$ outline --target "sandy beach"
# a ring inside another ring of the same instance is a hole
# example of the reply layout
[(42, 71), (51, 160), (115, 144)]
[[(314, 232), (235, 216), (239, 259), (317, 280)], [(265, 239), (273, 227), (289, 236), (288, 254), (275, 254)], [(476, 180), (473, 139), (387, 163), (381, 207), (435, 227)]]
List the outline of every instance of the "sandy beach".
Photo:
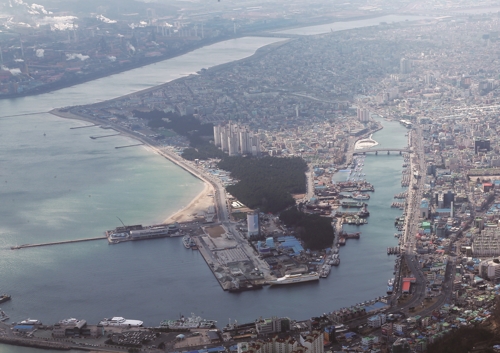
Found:
[[(162, 223), (185, 222), (194, 221), (198, 219), (203, 220), (205, 213), (210, 206), (214, 206), (214, 187), (207, 179), (202, 176), (200, 171), (191, 166), (187, 165), (185, 161), (174, 153), (157, 147), (152, 145), (140, 138), (119, 127), (113, 125), (113, 129), (123, 135), (137, 140), (143, 143), (147, 149), (154, 153), (158, 154), (182, 168), (205, 183), (204, 189), (186, 206), (181, 205), (179, 211), (167, 216)], [(49, 112), (54, 115), (63, 118), (84, 121), (98, 125), (102, 125), (102, 122), (87, 117), (74, 114), (70, 112), (63, 112), (56, 109)]]
[(213, 193), (214, 195), (213, 187), (209, 184), (205, 182), (204, 190), (199, 194), (185, 207), (175, 213), (164, 220), (164, 223), (185, 222), (194, 221), (198, 219), (202, 220), (207, 209), (211, 206), (213, 206)]

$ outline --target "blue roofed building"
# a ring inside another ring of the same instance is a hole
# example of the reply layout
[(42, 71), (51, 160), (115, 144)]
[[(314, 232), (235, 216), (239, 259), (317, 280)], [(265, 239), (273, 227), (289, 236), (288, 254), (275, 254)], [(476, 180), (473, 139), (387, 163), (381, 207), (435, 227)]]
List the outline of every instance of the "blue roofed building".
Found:
[(285, 236), (283, 237), (279, 237), (278, 239), (279, 247), (283, 252), (287, 252), (288, 253), (292, 256), (297, 256), (304, 250), (299, 239), (298, 239), (293, 236)]

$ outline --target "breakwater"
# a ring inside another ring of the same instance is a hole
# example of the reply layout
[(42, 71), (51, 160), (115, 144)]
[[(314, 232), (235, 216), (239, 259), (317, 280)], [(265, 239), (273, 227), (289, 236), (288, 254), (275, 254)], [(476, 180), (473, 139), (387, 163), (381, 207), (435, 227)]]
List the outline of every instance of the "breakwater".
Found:
[(17, 246), (13, 246), (12, 245), (11, 250), (17, 250), (29, 248), (48, 246), (64, 244), (69, 244), (83, 242), (108, 239), (104, 236), (100, 237), (97, 237), (81, 239), (77, 239), (64, 241), (51, 242), (34, 244), (25, 244)]

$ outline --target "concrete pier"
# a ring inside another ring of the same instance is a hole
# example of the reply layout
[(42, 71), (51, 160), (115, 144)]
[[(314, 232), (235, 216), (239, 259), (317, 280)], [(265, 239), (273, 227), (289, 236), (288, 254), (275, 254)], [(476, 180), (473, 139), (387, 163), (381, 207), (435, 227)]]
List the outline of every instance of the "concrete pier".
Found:
[(91, 127), (100, 126), (96, 124), (92, 124), (92, 125), (79, 126), (75, 127), (71, 127), (70, 129), (78, 129)]
[(117, 149), (131, 147), (140, 146), (145, 144), (143, 143), (138, 143), (140, 144), (135, 144), (123, 146), (118, 146), (114, 148)]
[(108, 137), (116, 136), (120, 135), (120, 133), (116, 133), (116, 134), (105, 135), (99, 136), (90, 136), (91, 139), (98, 139)]
[(102, 237), (87, 238), (83, 239), (79, 239), (64, 241), (53, 242), (34, 244), (25, 244), (18, 246), (13, 246), (12, 245), (11, 250), (17, 250), (27, 248), (29, 248), (47, 246), (63, 244), (74, 243), (92, 241), (97, 240), (101, 240), (108, 239), (104, 236), (100, 236)]
[(197, 245), (199, 251), (202, 256), (217, 280), (224, 291), (228, 290), (230, 287), (230, 283), (222, 281), (222, 277), (220, 272), (216, 273), (215, 269), (217, 265), (216, 262), (217, 260), (213, 258), (212, 253), (209, 247), (201, 237), (191, 237)]

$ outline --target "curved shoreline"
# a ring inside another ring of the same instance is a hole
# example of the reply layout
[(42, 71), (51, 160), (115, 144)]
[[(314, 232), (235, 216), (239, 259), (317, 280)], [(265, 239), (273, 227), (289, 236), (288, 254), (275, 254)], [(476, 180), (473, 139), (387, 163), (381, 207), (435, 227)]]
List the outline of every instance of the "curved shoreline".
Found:
[[(152, 144), (149, 141), (118, 126), (114, 125), (111, 127), (122, 135), (136, 140), (143, 143), (145, 147), (152, 152), (161, 156), (173, 163), (204, 183), (204, 189), (193, 198), (190, 203), (174, 213), (167, 216), (162, 221), (162, 223), (173, 222), (187, 222), (193, 220), (191, 215), (197, 214), (201, 211), (200, 206), (205, 210), (210, 206), (207, 201), (214, 203), (212, 197), (207, 195), (215, 194), (215, 188), (212, 182), (208, 180), (206, 176), (199, 171), (192, 167), (180, 157), (173, 153), (167, 150), (163, 150)], [(55, 109), (48, 112), (51, 114), (63, 118), (89, 122), (98, 126), (103, 124), (101, 121), (89, 117), (68, 112), (64, 112), (59, 109)]]

